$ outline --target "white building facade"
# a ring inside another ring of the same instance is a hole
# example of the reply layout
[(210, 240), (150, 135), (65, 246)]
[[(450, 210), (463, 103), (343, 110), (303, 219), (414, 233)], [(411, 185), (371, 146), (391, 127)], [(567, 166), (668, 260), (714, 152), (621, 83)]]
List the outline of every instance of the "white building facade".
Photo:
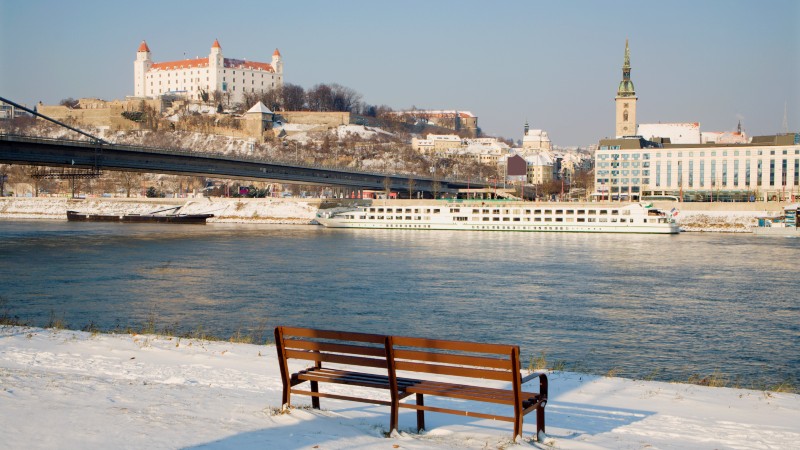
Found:
[(700, 125), (697, 121), (693, 123), (667, 123), (645, 124), (639, 124), (637, 128), (637, 135), (649, 140), (654, 140), (657, 138), (669, 138), (672, 144), (701, 144), (701, 138)]
[(661, 144), (639, 138), (602, 140), (595, 154), (595, 195), (604, 198), (626, 197), (632, 199), (653, 195), (666, 195), (679, 197), (686, 201), (796, 201), (800, 194), (800, 132), (779, 135), (754, 137), (750, 143), (740, 144), (701, 144), (695, 145)]
[(154, 62), (149, 48), (145, 41), (140, 44), (134, 64), (134, 97), (152, 98), (164, 95), (176, 95), (199, 101), (205, 93), (211, 98), (215, 91), (221, 92), (227, 101), (235, 103), (241, 101), (245, 92), (250, 93), (265, 92), (283, 85), (283, 64), (280, 52), (276, 48), (273, 53), (271, 63), (267, 63), (228, 58), (224, 58), (219, 42), (215, 39), (208, 57), (164, 62)]
[(552, 145), (547, 132), (540, 129), (530, 129), (528, 123), (525, 123), (522, 145), (523, 149), (532, 150), (546, 150), (548, 151), (552, 149)]

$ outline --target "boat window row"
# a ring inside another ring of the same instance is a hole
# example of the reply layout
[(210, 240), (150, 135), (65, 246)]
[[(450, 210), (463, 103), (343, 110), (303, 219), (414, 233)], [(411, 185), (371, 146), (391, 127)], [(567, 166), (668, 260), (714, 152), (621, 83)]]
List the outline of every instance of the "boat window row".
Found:
[[(584, 223), (634, 223), (635, 219), (631, 218), (603, 217), (532, 217), (490, 217), (486, 216), (477, 218), (471, 220), (468, 216), (454, 216), (452, 221), (457, 222), (479, 221), (488, 222), (532, 222), (555, 223), (567, 222)], [(432, 216), (414, 216), (392, 215), (374, 215), (364, 216), (346, 215), (345, 218), (351, 220), (389, 220), (422, 221), (430, 221)], [(660, 218), (659, 222), (666, 221)], [(648, 222), (656, 222), (656, 220), (651, 220)]]
[(442, 210), (439, 208), (391, 208), (375, 207), (371, 207), (366, 210), (370, 213), (413, 213), (417, 214), (421, 213), (434, 214), (439, 214)]
[[(515, 215), (618, 215), (631, 215), (629, 210), (611, 209), (514, 209), (482, 208), (449, 208), (450, 214), (469, 213), (474, 214)], [(424, 214), (441, 214), (441, 208), (396, 208), (370, 207), (366, 209), (370, 213), (385, 213), (390, 214), (395, 213)]]

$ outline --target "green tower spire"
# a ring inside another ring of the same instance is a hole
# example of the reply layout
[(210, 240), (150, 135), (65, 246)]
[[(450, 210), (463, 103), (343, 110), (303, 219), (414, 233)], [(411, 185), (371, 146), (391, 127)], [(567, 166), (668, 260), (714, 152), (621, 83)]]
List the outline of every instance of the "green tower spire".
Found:
[(624, 63), (622, 69), (622, 81), (620, 82), (617, 94), (618, 97), (631, 97), (635, 96), (635, 89), (633, 83), (630, 79), (631, 66), (630, 65), (630, 52), (628, 43), (628, 39), (626, 39), (624, 59)]

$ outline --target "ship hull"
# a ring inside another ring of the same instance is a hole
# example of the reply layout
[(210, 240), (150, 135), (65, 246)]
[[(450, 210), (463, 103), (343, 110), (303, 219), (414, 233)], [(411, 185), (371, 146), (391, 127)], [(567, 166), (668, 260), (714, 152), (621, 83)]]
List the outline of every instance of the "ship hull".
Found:
[(115, 215), (93, 214), (87, 214), (74, 211), (67, 211), (67, 217), (68, 221), (79, 222), (107, 222), (130, 223), (162, 223), (185, 224), (205, 224), (207, 219), (213, 217), (213, 214), (193, 214), (159, 215), (149, 214), (139, 215), (135, 214)]
[(494, 204), (449, 203), (416, 205), (406, 203), (398, 206), (389, 204), (376, 205), (334, 214), (319, 214), (316, 220), (322, 225), (331, 228), (428, 230), (531, 232), (625, 233), (642, 234), (680, 234), (680, 227), (668, 213), (637, 204), (621, 206), (599, 206), (591, 205), (573, 206), (568, 204), (548, 205), (519, 203)]

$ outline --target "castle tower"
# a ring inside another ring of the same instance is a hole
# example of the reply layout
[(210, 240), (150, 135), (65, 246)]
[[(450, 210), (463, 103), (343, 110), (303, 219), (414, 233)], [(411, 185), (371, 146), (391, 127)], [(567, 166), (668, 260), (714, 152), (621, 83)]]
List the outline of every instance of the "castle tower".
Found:
[(276, 48), (272, 56), (272, 60), (271, 64), (274, 70), (275, 74), (275, 81), (277, 86), (281, 86), (282, 82), (283, 64), (281, 54), (277, 48)]
[(622, 80), (619, 85), (616, 100), (616, 137), (628, 136), (635, 135), (637, 131), (636, 112), (636, 104), (637, 98), (635, 92), (634, 86), (630, 78), (631, 67), (630, 64), (630, 53), (627, 38), (626, 40), (624, 62), (622, 69)]
[(210, 90), (209, 94), (212, 94), (214, 91), (227, 92), (228, 88), (227, 83), (223, 81), (224, 58), (223, 57), (221, 47), (217, 39), (215, 39), (211, 47), (208, 63), (209, 83), (208, 85)]
[(134, 82), (135, 86), (134, 91), (134, 96), (139, 97), (145, 97), (145, 75), (153, 64), (151, 56), (150, 50), (145, 41), (143, 40), (138, 49), (136, 59), (134, 62)]

